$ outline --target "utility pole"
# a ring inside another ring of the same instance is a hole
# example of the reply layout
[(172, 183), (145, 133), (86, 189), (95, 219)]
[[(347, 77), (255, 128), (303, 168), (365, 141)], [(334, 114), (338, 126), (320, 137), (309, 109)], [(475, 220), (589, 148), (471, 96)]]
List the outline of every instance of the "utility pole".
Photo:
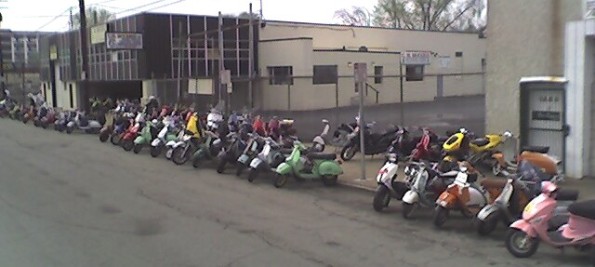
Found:
[(252, 3), (250, 3), (249, 8), (249, 58), (248, 62), (249, 64), (248, 69), (249, 73), (248, 94), (248, 105), (250, 109), (254, 109), (253, 100), (253, 60), (254, 46), (253, 42), (254, 38), (253, 19), (253, 14)]
[[(223, 28), (223, 17), (221, 12), (219, 12), (218, 23), (218, 33), (219, 67), (219, 85), (218, 90), (219, 88), (218, 97), (218, 106), (223, 100), (223, 92), (227, 93), (226, 87), (225, 89), (221, 78), (223, 73), (225, 69), (224, 63), (224, 59)], [(223, 107), (227, 107), (226, 103)]]
[(360, 140), (361, 167), (361, 180), (366, 180), (365, 159), (365, 128), (366, 126), (364, 118), (364, 95), (365, 85), (367, 81), (367, 63), (354, 63), (354, 73), (355, 81), (357, 85), (359, 96), (359, 122), (358, 124)]
[(69, 28), (71, 31), (74, 27), (73, 8), (71, 7), (69, 11)]
[(400, 121), (401, 127), (404, 127), (404, 86), (403, 67), (403, 59), (401, 54), (400, 57), (399, 69), (400, 85), (400, 106), (399, 104), (400, 110)]
[(88, 103), (89, 101), (88, 75), (89, 75), (88, 71), (89, 67), (88, 56), (87, 28), (85, 4), (84, 0), (79, 0), (80, 34), (81, 47), (82, 65), (81, 80), (82, 78), (81, 87), (79, 91), (81, 102), (81, 108), (88, 112), (90, 107)]
[(181, 71), (184, 51), (182, 48), (183, 41), (182, 36), (183, 33), (182, 28), (182, 21), (179, 21), (178, 28), (178, 36), (179, 40), (177, 44), (178, 46), (178, 62), (177, 69), (178, 67), (177, 76), (177, 99), (178, 103), (179, 103), (181, 96), (181, 83), (182, 69)]
[[(4, 61), (2, 47), (3, 47), (2, 42), (2, 31), (0, 26), (0, 87), (1, 91), (0, 95), (4, 95), (5, 93), (5, 86), (4, 67)], [(3, 18), (2, 19), (2, 15), (0, 12), (0, 23), (2, 22)]]

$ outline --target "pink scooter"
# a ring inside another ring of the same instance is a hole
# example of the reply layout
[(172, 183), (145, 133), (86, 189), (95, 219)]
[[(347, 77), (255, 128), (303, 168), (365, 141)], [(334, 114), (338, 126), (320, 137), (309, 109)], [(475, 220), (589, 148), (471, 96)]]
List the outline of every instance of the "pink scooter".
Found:
[(568, 223), (562, 226), (557, 230), (548, 232), (548, 223), (552, 217), (557, 206), (556, 195), (558, 192), (558, 188), (554, 183), (548, 182), (542, 182), (542, 193), (526, 205), (522, 215), (522, 219), (518, 220), (511, 225), (506, 240), (506, 246), (509, 252), (516, 257), (523, 258), (532, 256), (537, 250), (540, 241), (544, 242), (556, 248), (562, 248), (571, 246), (583, 251), (589, 251), (592, 256), (592, 260), (595, 267), (595, 200), (591, 200), (573, 203), (568, 208), (570, 215)]

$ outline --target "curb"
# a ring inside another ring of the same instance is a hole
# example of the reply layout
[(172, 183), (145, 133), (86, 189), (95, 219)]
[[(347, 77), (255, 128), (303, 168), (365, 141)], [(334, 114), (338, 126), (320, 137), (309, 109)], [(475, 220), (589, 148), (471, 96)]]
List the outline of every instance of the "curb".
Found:
[(337, 183), (343, 186), (349, 187), (355, 189), (356, 189), (367, 192), (375, 192), (375, 189), (370, 188), (362, 185), (350, 182), (342, 181), (338, 180)]

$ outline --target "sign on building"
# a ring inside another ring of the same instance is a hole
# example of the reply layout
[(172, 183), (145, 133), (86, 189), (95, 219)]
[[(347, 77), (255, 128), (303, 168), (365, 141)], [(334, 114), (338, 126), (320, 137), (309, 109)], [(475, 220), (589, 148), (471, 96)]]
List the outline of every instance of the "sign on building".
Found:
[(101, 25), (98, 25), (91, 28), (91, 37), (90, 35), (91, 40), (91, 44), (97, 44), (104, 43), (106, 39), (106, 33), (108, 28), (106, 23)]
[(595, 19), (595, 0), (586, 0), (583, 2), (584, 12), (584, 18), (587, 19)]
[(143, 37), (141, 33), (125, 33), (121, 32), (117, 33), (113, 32), (109, 32), (105, 34), (106, 38), (106, 48), (109, 49), (132, 50), (138, 50), (143, 49)]
[(49, 52), (49, 56), (50, 60), (54, 60), (58, 59), (58, 53), (57, 46), (53, 45), (51, 47), (50, 45)]
[(402, 64), (407, 65), (430, 65), (431, 52), (429, 51), (404, 51), (406, 52), (402, 52), (401, 56)]

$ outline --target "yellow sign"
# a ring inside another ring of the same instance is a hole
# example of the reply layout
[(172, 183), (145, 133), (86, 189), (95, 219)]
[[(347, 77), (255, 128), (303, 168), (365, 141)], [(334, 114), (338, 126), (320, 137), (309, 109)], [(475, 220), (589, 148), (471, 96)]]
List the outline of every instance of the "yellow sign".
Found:
[(98, 25), (91, 28), (91, 33), (90, 37), (91, 41), (91, 44), (95, 44), (104, 43), (106, 38), (105, 35), (108, 29), (107, 26), (107, 24), (101, 24), (103, 25)]
[(49, 52), (49, 56), (50, 60), (54, 60), (58, 59), (58, 53), (57, 48), (54, 44), (54, 46), (50, 46)]

